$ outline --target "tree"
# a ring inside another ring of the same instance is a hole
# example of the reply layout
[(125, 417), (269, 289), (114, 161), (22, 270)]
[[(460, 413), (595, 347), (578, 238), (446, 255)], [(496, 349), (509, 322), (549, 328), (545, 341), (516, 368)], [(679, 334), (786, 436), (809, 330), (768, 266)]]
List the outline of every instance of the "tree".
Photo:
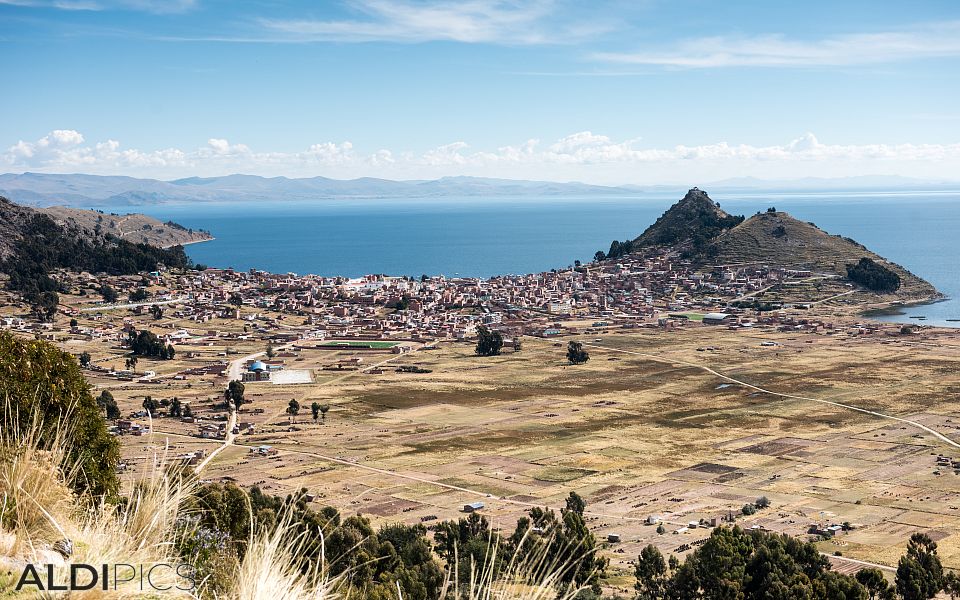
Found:
[(286, 411), (294, 422), (296, 417), (300, 410), (300, 406), (299, 402), (295, 399), (291, 399), (289, 402), (288, 407)]
[(245, 403), (244, 393), (245, 391), (244, 383), (234, 380), (229, 382), (227, 389), (225, 391), (225, 400), (231, 407), (237, 410)]
[(330, 408), (329, 404), (324, 403), (320, 405), (319, 409), (321, 416), (321, 420), (324, 424), (325, 422), (326, 415)]
[(314, 423), (318, 422), (320, 411), (320, 405), (317, 401), (312, 402), (310, 407), (312, 416)]
[(953, 600), (960, 598), (960, 577), (955, 572), (951, 571), (946, 573), (944, 577), (944, 585), (943, 589), (950, 597)]
[(78, 327), (79, 323), (77, 319), (75, 318), (71, 318), (69, 323), (71, 328), (74, 328)]
[(662, 535), (666, 533), (666, 529), (663, 524), (662, 521), (660, 524), (659, 522), (656, 531), (658, 534)]
[(33, 296), (27, 298), (31, 305), (31, 309), (34, 316), (41, 322), (49, 322), (53, 320), (59, 302), (59, 298), (55, 291), (45, 291)]
[(132, 302), (141, 302), (145, 300), (150, 296), (148, 292), (145, 288), (141, 287), (129, 293), (129, 300)]
[(155, 304), (150, 307), (149, 310), (155, 320), (161, 319), (164, 313), (163, 308), (160, 306)]
[(170, 359), (174, 357), (170, 351), (172, 347), (166, 344), (155, 334), (148, 330), (141, 330), (138, 332), (131, 329), (128, 333), (128, 338), (127, 343), (131, 350), (134, 357), (138, 356), (165, 359)]
[(100, 289), (100, 293), (105, 303), (115, 303), (118, 299), (118, 294), (115, 289), (110, 286), (106, 284), (102, 284)]
[(654, 545), (648, 545), (641, 550), (635, 565), (635, 575), (636, 581), (635, 585), (638, 600), (658, 600), (662, 598), (666, 584), (667, 565), (661, 552)]
[(602, 251), (597, 251), (594, 256), (594, 261), (596, 262), (600, 262), (606, 259), (606, 254)]
[(937, 553), (937, 545), (927, 534), (913, 533), (908, 544), (906, 554), (900, 558), (895, 581), (897, 593), (905, 600), (925, 600), (934, 597), (943, 587), (944, 581), (943, 568)]
[(232, 293), (229, 299), (229, 303), (239, 308), (243, 306), (243, 300), (242, 296), (238, 293)]
[(146, 396), (142, 404), (143, 408), (152, 416), (156, 412), (159, 407), (159, 403), (150, 396)]
[(79, 364), (85, 368), (90, 366), (91, 362), (91, 355), (85, 351), (80, 354), (79, 359)]
[(112, 394), (109, 390), (103, 390), (97, 400), (98, 405), (105, 413), (107, 419), (114, 420), (120, 418), (121, 414), (118, 406)]
[(577, 365), (585, 363), (589, 360), (589, 355), (581, 342), (573, 341), (569, 341), (566, 354), (568, 361), (572, 364)]
[(273, 346), (272, 344), (267, 346), (266, 353), (267, 359), (271, 359), (275, 357), (275, 351)]
[(582, 497), (572, 490), (567, 497), (565, 506), (566, 510), (574, 512), (582, 516), (584, 512), (586, 504)]
[(502, 335), (499, 331), (493, 330), (481, 325), (477, 328), (478, 340), (475, 351), (478, 356), (494, 356), (500, 354), (503, 344), (503, 339)]
[(856, 573), (855, 578), (868, 592), (870, 600), (893, 600), (895, 596), (893, 588), (887, 581), (882, 572), (876, 568), (864, 568)]
[(169, 412), (170, 416), (178, 418), (182, 416), (182, 404), (178, 398), (174, 397), (170, 403)]
[(120, 458), (118, 442), (109, 433), (97, 402), (92, 395), (75, 358), (45, 341), (19, 339), (7, 332), (0, 332), (0, 420), (9, 439), (20, 439), (34, 430), (41, 445), (49, 444), (58, 439), (63, 440), (66, 454), (79, 468), (70, 483), (75, 490), (99, 496), (111, 496), (119, 490), (115, 471)]
[(192, 411), (190, 404), (184, 404), (182, 410), (182, 417), (188, 418), (193, 416)]
[(760, 496), (755, 502), (755, 506), (760, 509), (766, 508), (770, 506), (770, 500), (765, 496)]

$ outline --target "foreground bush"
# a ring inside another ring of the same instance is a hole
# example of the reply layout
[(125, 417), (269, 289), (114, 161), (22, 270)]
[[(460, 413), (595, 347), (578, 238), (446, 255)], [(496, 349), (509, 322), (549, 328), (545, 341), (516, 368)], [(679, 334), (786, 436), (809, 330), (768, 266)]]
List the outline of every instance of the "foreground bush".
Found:
[(46, 342), (22, 340), (6, 332), (0, 332), (0, 423), (9, 436), (33, 439), (39, 449), (54, 444), (60, 446), (72, 468), (67, 483), (78, 492), (100, 497), (114, 495), (118, 489), (118, 481), (115, 473), (119, 457), (119, 443), (108, 433), (106, 424), (74, 357)]

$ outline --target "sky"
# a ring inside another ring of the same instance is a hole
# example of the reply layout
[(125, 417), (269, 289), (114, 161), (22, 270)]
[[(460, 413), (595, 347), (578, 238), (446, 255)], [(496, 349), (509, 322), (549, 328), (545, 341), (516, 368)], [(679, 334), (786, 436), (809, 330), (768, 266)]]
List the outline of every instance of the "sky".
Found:
[(297, 177), (421, 179), (461, 175), (615, 184), (687, 184), (746, 176), (764, 179), (896, 175), (960, 181), (960, 4), (954, 0), (769, 2), (686, 0), (532, 1), (464, 0), (340, 0), (289, 2), (274, 0), (0, 0), (0, 172), (94, 173), (168, 179), (236, 173)]

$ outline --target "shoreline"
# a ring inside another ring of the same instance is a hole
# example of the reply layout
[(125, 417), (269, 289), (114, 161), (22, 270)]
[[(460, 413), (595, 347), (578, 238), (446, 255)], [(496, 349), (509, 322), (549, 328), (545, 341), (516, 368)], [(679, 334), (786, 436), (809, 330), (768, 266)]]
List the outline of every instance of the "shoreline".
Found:
[(176, 246), (180, 246), (184, 247), (190, 245), (211, 241), (216, 240), (216, 237), (212, 236), (204, 239), (194, 240), (160, 246), (161, 248), (166, 249), (172, 248)]

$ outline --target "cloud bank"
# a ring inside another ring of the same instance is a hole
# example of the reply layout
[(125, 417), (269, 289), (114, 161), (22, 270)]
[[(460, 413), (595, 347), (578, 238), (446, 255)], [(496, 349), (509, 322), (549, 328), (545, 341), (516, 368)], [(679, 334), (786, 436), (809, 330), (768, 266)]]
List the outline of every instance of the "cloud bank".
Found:
[[(298, 152), (259, 152), (244, 144), (214, 137), (196, 149), (171, 148), (152, 150), (125, 148), (116, 140), (89, 142), (79, 130), (57, 129), (34, 141), (18, 141), (0, 155), (0, 167), (10, 171), (73, 172), (169, 177), (237, 173), (300, 176), (322, 175), (336, 177), (372, 176), (413, 178), (463, 174), (533, 178), (562, 174), (587, 181), (650, 182), (649, 174), (688, 173), (714, 169), (719, 176), (754, 175), (789, 172), (802, 176), (877, 173), (919, 174), (950, 177), (960, 163), (960, 144), (824, 144), (812, 132), (780, 145), (731, 144), (725, 141), (696, 146), (678, 145), (667, 148), (642, 148), (638, 139), (616, 140), (612, 137), (583, 130), (547, 143), (534, 139), (488, 151), (472, 149), (467, 142), (457, 141), (420, 152), (389, 150), (360, 151), (350, 142), (318, 142)], [(836, 173), (838, 166), (846, 166), (848, 172)]]

